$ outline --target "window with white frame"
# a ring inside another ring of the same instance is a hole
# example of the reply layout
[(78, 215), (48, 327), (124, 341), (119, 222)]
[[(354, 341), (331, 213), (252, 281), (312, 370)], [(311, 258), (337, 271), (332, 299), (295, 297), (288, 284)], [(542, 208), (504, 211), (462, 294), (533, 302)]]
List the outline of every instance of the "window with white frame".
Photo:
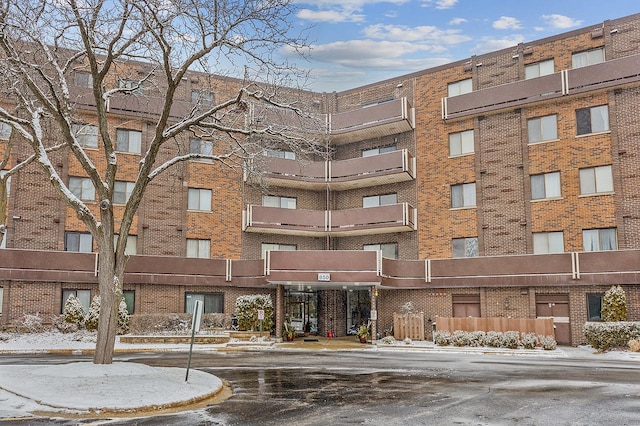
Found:
[(116, 181), (114, 185), (114, 191), (113, 202), (116, 204), (125, 204), (129, 199), (135, 185), (135, 182)]
[(475, 183), (469, 183), (465, 184), (459, 184), (451, 186), (451, 208), (459, 208), (472, 207), (476, 206), (476, 190)]
[(79, 87), (88, 88), (92, 88), (93, 86), (93, 77), (91, 73), (83, 71), (75, 71), (74, 76), (74, 81), (76, 86)]
[(398, 259), (398, 243), (382, 243), (380, 244), (367, 244), (363, 245), (363, 251), (377, 251), (381, 252), (381, 256), (385, 258), (394, 259)]
[(262, 200), (262, 205), (268, 207), (273, 207), (289, 209), (296, 209), (297, 203), (297, 199), (292, 197), (277, 196), (267, 195), (263, 195)]
[(577, 135), (583, 135), (609, 131), (609, 122), (608, 105), (602, 105), (596, 107), (584, 108), (576, 110), (576, 115)]
[(203, 90), (191, 90), (191, 102), (194, 104), (198, 104), (209, 107), (213, 105), (215, 101), (215, 95), (213, 91)]
[(596, 64), (604, 62), (605, 60), (604, 48), (603, 47), (585, 51), (572, 54), (572, 66), (574, 69)]
[(478, 241), (477, 237), (469, 237), (467, 238), (456, 238), (452, 240), (452, 254), (454, 258), (473, 257), (478, 257)]
[(265, 243), (261, 243), (261, 258), (264, 259), (267, 251), (297, 251), (297, 246), (295, 245), (287, 244)]
[(195, 309), (196, 301), (200, 301), (203, 302), (203, 313), (224, 313), (224, 293), (185, 293), (185, 313), (193, 313)]
[(374, 207), (382, 206), (387, 205), (397, 204), (397, 193), (390, 193), (390, 194), (367, 196), (363, 197), (363, 208)]
[(74, 124), (72, 129), (80, 145), (84, 147), (93, 148), (97, 148), (98, 144), (98, 127), (94, 125), (82, 124)]
[(74, 252), (84, 252), (88, 253), (92, 252), (93, 247), (92, 236), (90, 233), (83, 232), (65, 231), (65, 251)]
[(9, 124), (1, 122), (0, 123), (0, 139), (8, 140), (10, 137), (12, 133), (12, 128)]
[(89, 178), (81, 177), (69, 177), (69, 190), (77, 197), (82, 200), (87, 201), (95, 201), (95, 189), (93, 184)]
[[(133, 255), (137, 254), (137, 236), (135, 235), (128, 235), (125, 247), (125, 254), (128, 255)], [(114, 239), (114, 245), (118, 243), (117, 242), (119, 236), (118, 234), (114, 234), (113, 241)]]
[(296, 156), (295, 152), (291, 151), (284, 150), (270, 149), (265, 149), (264, 151), (264, 155), (268, 157), (277, 158), (290, 159), (295, 160)]
[(613, 192), (613, 186), (612, 167), (609, 165), (603, 166), (580, 169), (580, 195), (586, 195)]
[(603, 229), (587, 229), (583, 230), (583, 247), (584, 251), (604, 251), (617, 250), (617, 235), (616, 228), (605, 228)]
[(448, 84), (448, 97), (460, 95), (472, 92), (473, 88), (472, 83), (472, 78), (467, 79)]
[(528, 142), (533, 143), (554, 140), (558, 139), (557, 130), (557, 114), (534, 118), (528, 120)]
[(529, 79), (543, 76), (555, 73), (554, 72), (554, 60), (552, 59), (547, 60), (531, 64), (525, 65), (525, 79)]
[(135, 291), (131, 290), (124, 290), (123, 293), (123, 299), (124, 299), (127, 311), (130, 315), (135, 313)]
[(212, 191), (208, 189), (188, 188), (188, 209), (191, 210), (207, 211), (211, 211), (211, 207)]
[(133, 130), (123, 129), (117, 129), (116, 136), (116, 150), (122, 152), (141, 154), (141, 146), (142, 132)]
[(62, 303), (61, 312), (65, 311), (64, 310), (64, 306), (70, 296), (76, 297), (79, 301), (82, 307), (85, 314), (88, 313), (91, 301), (91, 294), (90, 290), (63, 289), (62, 292)]
[(533, 233), (533, 250), (534, 254), (564, 253), (564, 246), (563, 231), (557, 231), (555, 232), (545, 232)]
[(362, 150), (362, 157), (366, 157), (383, 154), (385, 153), (392, 152), (397, 150), (397, 145), (394, 144), (390, 145)]
[[(213, 154), (213, 143), (212, 141), (194, 138), (193, 137), (190, 141), (189, 149), (191, 154), (209, 155), (209, 156)], [(202, 159), (205, 160), (211, 160), (209, 159)]]
[(455, 156), (473, 153), (474, 151), (474, 130), (465, 130), (467, 131), (457, 132), (449, 134), (449, 146), (450, 156)]
[(187, 248), (186, 257), (193, 258), (210, 258), (210, 239), (187, 239), (186, 250)]
[(541, 174), (531, 176), (531, 196), (533, 200), (557, 198), (561, 197), (560, 172), (553, 172)]

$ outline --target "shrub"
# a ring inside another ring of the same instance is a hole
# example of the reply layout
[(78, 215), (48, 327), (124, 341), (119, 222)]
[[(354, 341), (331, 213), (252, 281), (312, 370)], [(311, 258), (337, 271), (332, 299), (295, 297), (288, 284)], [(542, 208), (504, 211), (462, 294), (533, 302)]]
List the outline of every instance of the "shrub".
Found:
[(403, 342), (407, 345), (411, 345), (412, 343), (412, 339), (408, 337), (406, 337)]
[(129, 315), (124, 298), (122, 298), (120, 302), (118, 311), (117, 334), (120, 335), (126, 334), (129, 330)]
[(434, 343), (437, 345), (442, 346), (447, 346), (451, 344), (452, 336), (450, 332), (448, 331), (435, 331), (433, 334)]
[(517, 349), (520, 345), (520, 333), (517, 331), (507, 331), (503, 333), (502, 332), (501, 347), (512, 349)]
[(63, 318), (65, 322), (76, 325), (78, 328), (82, 328), (84, 326), (85, 316), (84, 308), (82, 306), (78, 298), (74, 295), (70, 295), (66, 300), (62, 314), (62, 318)]
[(382, 343), (388, 345), (392, 345), (396, 344), (396, 339), (392, 336), (389, 335), (384, 337), (381, 340)]
[(273, 327), (273, 305), (270, 295), (248, 295), (238, 297), (236, 301), (235, 313), (238, 319), (238, 325), (240, 330), (245, 330), (257, 331), (260, 327), (260, 322), (258, 319), (258, 310), (264, 310), (264, 319), (262, 322), (262, 330), (269, 333)]
[(603, 321), (608, 322), (627, 321), (627, 315), (626, 298), (625, 293), (621, 286), (617, 285), (611, 287), (604, 295), (602, 302), (601, 315)]
[(84, 323), (86, 330), (91, 331), (96, 331), (98, 327), (99, 314), (100, 310), (100, 296), (96, 295), (92, 300), (87, 315), (86, 315)]
[(451, 336), (451, 344), (458, 347), (468, 346), (469, 345), (469, 341), (467, 337), (467, 332), (456, 330)]
[(538, 338), (536, 334), (534, 333), (525, 333), (522, 335), (521, 342), (522, 346), (526, 349), (533, 349), (537, 347), (538, 343)]
[(628, 342), (628, 345), (631, 352), (640, 352), (640, 340), (637, 340), (633, 339)]
[(468, 345), (472, 347), (479, 347), (483, 346), (483, 341), (485, 337), (486, 333), (483, 331), (474, 331), (467, 333), (468, 335)]
[(482, 340), (483, 346), (494, 347), (501, 347), (502, 343), (502, 333), (494, 331), (488, 331)]
[(69, 322), (65, 319), (64, 314), (58, 316), (54, 316), (52, 323), (56, 329), (62, 333), (74, 333), (79, 330), (79, 326), (75, 323)]
[(42, 319), (38, 313), (34, 314), (25, 314), (22, 318), (20, 322), (21, 327), (30, 333), (37, 333), (43, 331), (43, 326)]
[(584, 327), (584, 331), (586, 342), (594, 348), (600, 350), (606, 350), (615, 347), (620, 347), (627, 346), (629, 340), (640, 339), (640, 322), (587, 322)]
[(554, 336), (546, 335), (548, 336), (540, 336), (539, 339), (541, 345), (544, 350), (555, 350), (557, 346)]

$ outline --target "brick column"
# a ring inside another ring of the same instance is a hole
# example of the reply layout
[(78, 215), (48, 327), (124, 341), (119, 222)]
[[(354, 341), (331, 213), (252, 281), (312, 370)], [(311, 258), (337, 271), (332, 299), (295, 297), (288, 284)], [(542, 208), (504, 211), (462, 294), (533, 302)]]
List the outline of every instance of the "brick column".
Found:
[(275, 337), (278, 342), (282, 342), (282, 329), (284, 321), (284, 301), (283, 303), (284, 295), (284, 289), (283, 285), (279, 284), (276, 287), (276, 292), (275, 327)]

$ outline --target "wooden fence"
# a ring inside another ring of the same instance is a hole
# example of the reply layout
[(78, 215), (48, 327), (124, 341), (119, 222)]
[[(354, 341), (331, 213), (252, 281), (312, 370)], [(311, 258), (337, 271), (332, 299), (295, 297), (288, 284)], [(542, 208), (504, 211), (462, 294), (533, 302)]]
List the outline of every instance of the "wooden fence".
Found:
[(504, 318), (500, 317), (494, 318), (488, 318), (470, 317), (458, 318), (436, 317), (436, 330), (453, 332), (458, 330), (463, 331), (496, 331), (500, 332), (511, 331), (518, 331), (521, 333), (535, 333), (538, 335), (549, 335), (554, 336), (554, 324), (552, 318), (539, 319), (517, 318)]
[(408, 337), (413, 340), (425, 340), (424, 313), (420, 312), (421, 313), (409, 314), (400, 314), (394, 313), (393, 317), (394, 319), (393, 325), (394, 337), (397, 340), (403, 340)]

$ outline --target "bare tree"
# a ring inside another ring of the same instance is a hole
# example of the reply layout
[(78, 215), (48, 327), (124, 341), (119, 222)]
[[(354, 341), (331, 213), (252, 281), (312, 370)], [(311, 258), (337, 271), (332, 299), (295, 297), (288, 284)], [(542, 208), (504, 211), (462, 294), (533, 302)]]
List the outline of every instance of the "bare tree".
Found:
[[(180, 163), (195, 159), (210, 159), (231, 167), (240, 167), (264, 150), (265, 144), (280, 144), (299, 152), (318, 153), (316, 121), (302, 110), (302, 98), (309, 93), (289, 87), (302, 76), (295, 67), (276, 59), (278, 50), (299, 51), (304, 44), (303, 36), (290, 36), (294, 0), (0, 0), (0, 75), (3, 101), (0, 107), (0, 122), (12, 127), (13, 135), (5, 147), (2, 165), (9, 171), (0, 179), (0, 209), (6, 206), (5, 180), (29, 163), (38, 162), (47, 178), (92, 234), (99, 252), (98, 275), (101, 307), (94, 363), (111, 363), (114, 348), (118, 306), (122, 296), (122, 286), (127, 258), (125, 254), (126, 240), (146, 189), (157, 176)], [(138, 175), (121, 217), (114, 215), (114, 188), (118, 172), (120, 143), (110, 123), (110, 115), (117, 107), (144, 113), (144, 120), (153, 122), (153, 133), (142, 143)], [(53, 154), (65, 153), (78, 162), (94, 186), (99, 208), (93, 208), (73, 193), (52, 162)], [(82, 129), (88, 123), (96, 127), (100, 159), (85, 149)], [(15, 143), (27, 144), (33, 154), (10, 163), (9, 159)], [(214, 142), (209, 150), (188, 147), (189, 134)], [(196, 72), (200, 88), (185, 101), (185, 83)], [(240, 66), (243, 72), (239, 79), (220, 77), (224, 70)], [(258, 116), (274, 116), (287, 119), (259, 120)]]

